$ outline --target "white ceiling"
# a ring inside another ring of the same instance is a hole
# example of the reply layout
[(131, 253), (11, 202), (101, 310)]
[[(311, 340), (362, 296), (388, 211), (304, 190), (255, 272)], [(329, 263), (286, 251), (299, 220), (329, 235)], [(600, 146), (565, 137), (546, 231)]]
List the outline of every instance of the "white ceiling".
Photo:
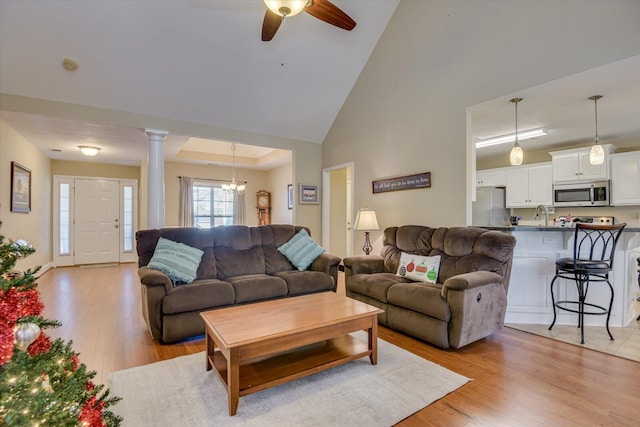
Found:
[[(263, 0), (176, 0), (172, 1), (126, 0), (92, 1), (55, 0), (40, 1), (2, 0), (0, 4), (0, 91), (4, 93), (141, 114), (318, 143), (322, 142), (398, 4), (398, 0), (332, 0), (358, 24), (350, 33), (303, 13), (286, 19), (271, 42), (262, 42), (260, 38), (265, 6)], [(104, 160), (133, 164), (146, 157), (146, 137), (139, 129), (120, 129), (48, 118), (32, 118), (3, 112), (2, 117), (10, 126), (43, 149), (62, 148), (63, 152), (51, 157), (77, 156), (77, 145), (94, 142), (104, 148), (99, 156)], [(186, 139), (172, 136), (167, 140), (167, 157), (175, 156)], [(62, 61), (66, 56), (77, 60), (79, 67), (72, 73), (62, 68)]]
[[(305, 14), (286, 19), (271, 42), (260, 42), (260, 32), (265, 9), (263, 0), (112, 0), (104, 1), (44, 0), (38, 1), (0, 0), (0, 92), (10, 94), (210, 125), (224, 128), (318, 143), (322, 142), (398, 4), (398, 0), (331, 0), (358, 23), (353, 32), (344, 31)], [(591, 144), (595, 130), (593, 104), (587, 97), (598, 93), (605, 97), (598, 102), (599, 132), (602, 141), (640, 135), (640, 55), (623, 61), (518, 92), (471, 107), (473, 138), (482, 138), (514, 132), (514, 111), (509, 99), (517, 96), (525, 99), (519, 104), (519, 130), (544, 126), (550, 135), (520, 143), (525, 150), (550, 150), (567, 145)], [(77, 145), (97, 145), (103, 149), (94, 161), (135, 165), (148, 156), (148, 140), (141, 128), (125, 128), (8, 111), (0, 104), (0, 118), (53, 159), (84, 160)], [(192, 140), (187, 136), (170, 134), (165, 142), (165, 157), (170, 160), (227, 165), (231, 163), (231, 141)], [(268, 169), (290, 159), (290, 153), (259, 151), (237, 141), (236, 162), (240, 168)], [(477, 150), (478, 158), (505, 154), (511, 147), (507, 144)], [(79, 61), (78, 71), (64, 71), (61, 61), (67, 56)]]

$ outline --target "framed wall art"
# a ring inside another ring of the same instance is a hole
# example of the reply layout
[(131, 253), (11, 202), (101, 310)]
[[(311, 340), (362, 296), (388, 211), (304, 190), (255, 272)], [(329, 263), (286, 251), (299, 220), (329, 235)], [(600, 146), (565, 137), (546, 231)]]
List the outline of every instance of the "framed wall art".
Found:
[(318, 190), (317, 186), (313, 185), (306, 185), (300, 184), (299, 201), (300, 204), (318, 204), (319, 202), (318, 194)]
[(399, 177), (390, 178), (372, 181), (372, 191), (374, 194), (378, 193), (403, 190), (423, 188), (427, 188), (431, 187), (431, 171), (417, 174)]
[(290, 184), (287, 186), (288, 202), (288, 209), (291, 210), (293, 209), (293, 195), (294, 197), (293, 190), (293, 186), (294, 185)]
[(16, 162), (11, 162), (11, 211), (16, 212), (29, 213), (31, 209), (31, 170)]

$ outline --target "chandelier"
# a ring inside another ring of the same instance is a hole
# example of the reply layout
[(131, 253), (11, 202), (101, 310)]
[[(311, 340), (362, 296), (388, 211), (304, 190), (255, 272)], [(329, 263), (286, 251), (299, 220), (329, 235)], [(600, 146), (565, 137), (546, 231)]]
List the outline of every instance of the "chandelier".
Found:
[(222, 184), (221, 186), (224, 191), (235, 191), (242, 194), (246, 187), (245, 183), (237, 184), (235, 178), (235, 153), (236, 143), (231, 143), (232, 155), (232, 179), (230, 183), (226, 184)]

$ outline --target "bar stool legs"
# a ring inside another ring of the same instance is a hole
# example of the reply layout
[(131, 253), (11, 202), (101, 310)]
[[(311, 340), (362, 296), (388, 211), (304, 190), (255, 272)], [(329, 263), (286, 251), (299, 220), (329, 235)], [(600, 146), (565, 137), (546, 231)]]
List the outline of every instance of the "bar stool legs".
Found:
[[(586, 302), (589, 286), (589, 275), (576, 273), (574, 278), (576, 285), (578, 296), (577, 301), (572, 301), (564, 300), (555, 302), (554, 284), (559, 277), (567, 279), (567, 277), (556, 275), (552, 281), (550, 287), (553, 309), (553, 320), (548, 330), (552, 329), (557, 319), (557, 309), (572, 312), (578, 314), (578, 324), (581, 334), (581, 344), (585, 344), (584, 337), (584, 315), (606, 315), (606, 329), (611, 341), (614, 339), (609, 327), (609, 323), (614, 299), (614, 289), (607, 277), (604, 281), (607, 283), (611, 294), (608, 307), (609, 308)], [(577, 305), (577, 309), (572, 307)]]

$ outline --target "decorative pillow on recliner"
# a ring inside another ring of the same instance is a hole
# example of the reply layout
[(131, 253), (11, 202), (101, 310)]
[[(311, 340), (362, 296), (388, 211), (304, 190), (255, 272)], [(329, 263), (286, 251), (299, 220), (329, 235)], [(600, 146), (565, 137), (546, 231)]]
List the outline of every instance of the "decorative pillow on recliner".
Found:
[(176, 242), (160, 237), (156, 246), (153, 256), (147, 266), (148, 268), (160, 270), (172, 280), (174, 286), (181, 284), (187, 284), (193, 282), (197, 276), (197, 271), (203, 254), (202, 250), (180, 243)]
[(419, 281), (431, 283), (436, 283), (437, 281), (441, 256), (440, 255), (429, 257), (410, 254), (402, 252), (398, 270), (396, 275), (410, 279), (415, 281)]
[(283, 254), (298, 270), (303, 271), (319, 256), (326, 251), (314, 241), (313, 241), (305, 229), (301, 229), (297, 234), (284, 244), (277, 248), (279, 252)]

